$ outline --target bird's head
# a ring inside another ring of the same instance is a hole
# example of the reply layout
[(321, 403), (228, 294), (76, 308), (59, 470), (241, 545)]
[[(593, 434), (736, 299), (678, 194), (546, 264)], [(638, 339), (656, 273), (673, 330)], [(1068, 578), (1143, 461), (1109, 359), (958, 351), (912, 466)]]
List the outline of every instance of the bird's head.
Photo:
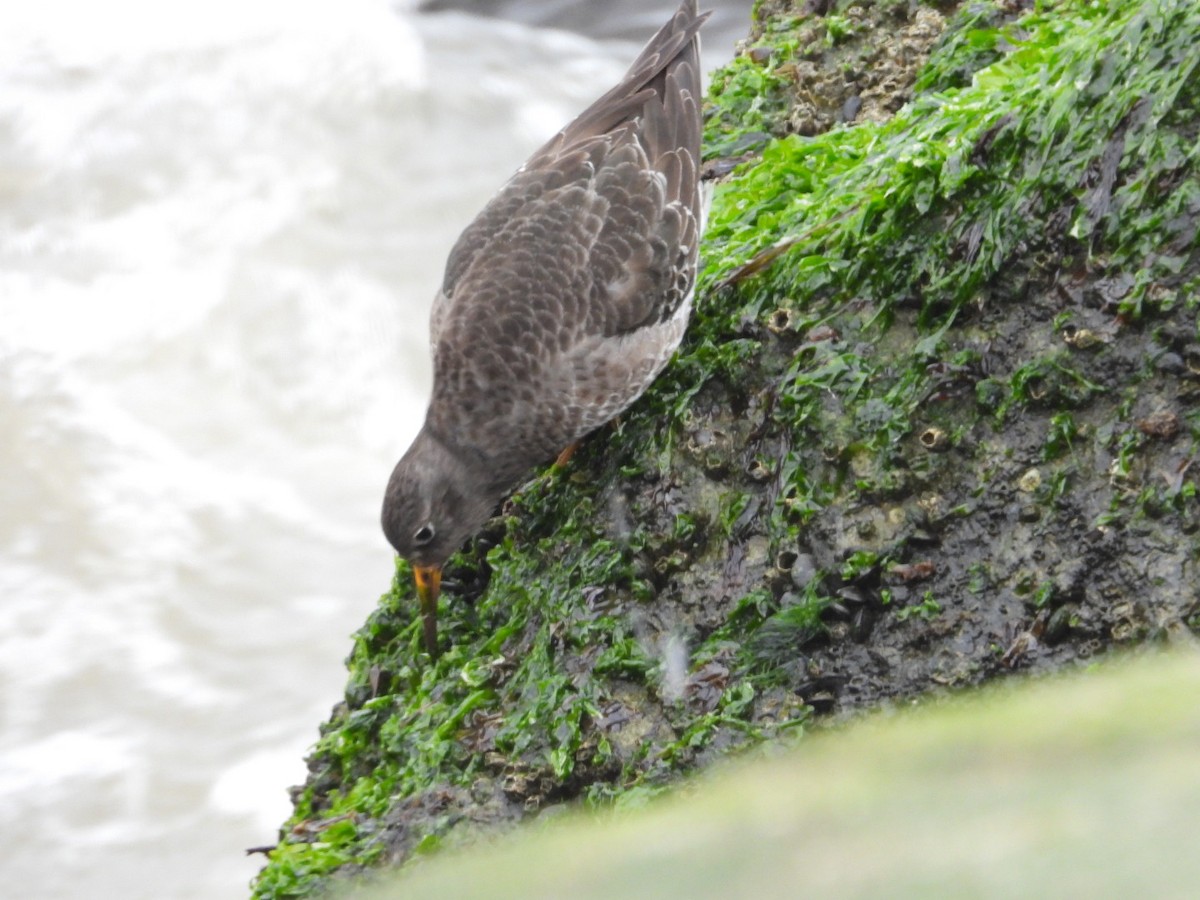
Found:
[(425, 644), (432, 654), (436, 649), (436, 609), (442, 566), (487, 520), (499, 499), (478, 466), (473, 466), (459, 453), (423, 430), (393, 470), (385, 494), (382, 512), (383, 531), (390, 544), (412, 565), (425, 625)]

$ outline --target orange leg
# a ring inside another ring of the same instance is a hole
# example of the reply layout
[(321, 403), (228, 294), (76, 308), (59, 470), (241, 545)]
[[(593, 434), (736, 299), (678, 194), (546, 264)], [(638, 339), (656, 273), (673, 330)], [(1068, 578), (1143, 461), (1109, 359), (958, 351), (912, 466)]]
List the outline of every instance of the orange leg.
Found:
[(578, 441), (566, 447), (558, 456), (553, 464), (553, 468), (557, 470), (565, 467), (579, 446)]

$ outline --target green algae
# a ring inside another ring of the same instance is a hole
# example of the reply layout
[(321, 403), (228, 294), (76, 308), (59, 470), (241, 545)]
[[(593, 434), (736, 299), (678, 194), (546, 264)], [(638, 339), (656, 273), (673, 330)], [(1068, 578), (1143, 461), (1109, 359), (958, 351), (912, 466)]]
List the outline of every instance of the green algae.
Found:
[(635, 814), (610, 817), (562, 816), (549, 828), (535, 828), (385, 879), (379, 889), (352, 895), (359, 899), (547, 900), (568, 895), (577, 900), (720, 900), (731, 897), (918, 898), (947, 895), (993, 898), (1043, 895), (1090, 896), (1100, 884), (1105, 895), (1188, 896), (1200, 875), (1192, 844), (1200, 819), (1200, 769), (1194, 749), (1200, 725), (1198, 661), (1191, 653), (1164, 659), (1157, 655), (1094, 666), (1087, 672), (1006, 685), (903, 712), (888, 710), (809, 741), (795, 751), (726, 767), (679, 796)]
[[(1008, 39), (1012, 51), (975, 75), (971, 86), (924, 94), (884, 125), (864, 124), (808, 139), (791, 138), (771, 144), (758, 163), (720, 191), (706, 234), (706, 268), (701, 283), (718, 283), (748, 259), (784, 241), (788, 245), (773, 267), (768, 289), (750, 295), (802, 297), (810, 310), (813, 298), (848, 299), (851, 292), (885, 319), (896, 303), (917, 303), (929, 319), (942, 322), (977, 295), (982, 284), (1021, 252), (1035, 251), (1048, 220), (1061, 211), (1064, 229), (1089, 253), (1115, 268), (1133, 262), (1138, 275), (1121, 302), (1126, 310), (1139, 308), (1150, 284), (1179, 270), (1184, 251), (1162, 254), (1157, 240), (1184, 226), (1200, 189), (1181, 177), (1194, 164), (1197, 150), (1187, 134), (1160, 127), (1176, 118), (1195, 90), (1194, 9), (1183, 3), (1057, 4), (1023, 18)], [(1122, 185), (1108, 172), (1115, 165), (1125, 170)], [(735, 315), (760, 311), (737, 304)]]
[[(567, 471), (531, 481), (447, 568), (440, 658), (423, 655), (408, 566), (399, 561), (392, 588), (355, 638), (345, 702), (323, 728), (293, 815), (255, 888), (255, 897), (305, 897), (328, 878), (451, 844), (563, 800), (582, 798), (597, 807), (640, 803), (692, 769), (735, 749), (800, 731), (836, 688), (826, 670), (834, 650), (884, 626), (901, 635), (953, 620), (963, 597), (1013, 596), (1017, 607), (1067, 609), (1074, 634), (1098, 627), (1069, 565), (1027, 560), (1025, 544), (997, 542), (988, 565), (969, 554), (921, 567), (932, 546), (979, 542), (978, 510), (997, 497), (1010, 503), (1019, 472), (1038, 465), (1038, 481), (1019, 503), (1010, 537), (1041, 522), (1083, 518), (1108, 535), (1130, 522), (1195, 519), (1195, 485), (1186, 470), (1156, 480), (1165, 442), (1140, 426), (1141, 392), (1160, 373), (1110, 335), (1093, 348), (1061, 343), (1064, 327), (1103, 329), (1089, 307), (1046, 313), (1041, 330), (1017, 327), (1003, 364), (993, 363), (991, 317), (1030, 300), (1031, 285), (1090, 296), (1116, 334), (1187, 312), (1190, 334), (1166, 325), (1157, 346), (1182, 358), (1197, 340), (1197, 76), (1200, 11), (1185, 2), (1099, 4), (1062, 0), (1007, 22), (994, 4), (960, 11), (918, 76), (915, 99), (887, 122), (864, 122), (808, 137), (783, 136), (791, 92), (787, 64), (807, 46), (791, 16), (764, 25), (767, 60), (740, 57), (713, 79), (706, 156), (762, 150), (716, 190), (705, 241), (695, 320), (677, 359), (643, 401), (577, 454)], [(935, 664), (938, 683), (970, 683), (986, 664), (976, 658)], [(1088, 452), (1112, 459), (1097, 499), (1081, 500)], [(832, 45), (861, 37), (851, 22), (824, 23)], [(997, 636), (990, 651), (994, 665), (1022, 658)], [(1182, 422), (1190, 454), (1200, 439), (1200, 414)], [(933, 453), (917, 438), (930, 428), (946, 438)], [(1124, 635), (1146, 632), (1141, 618), (1130, 612)]]

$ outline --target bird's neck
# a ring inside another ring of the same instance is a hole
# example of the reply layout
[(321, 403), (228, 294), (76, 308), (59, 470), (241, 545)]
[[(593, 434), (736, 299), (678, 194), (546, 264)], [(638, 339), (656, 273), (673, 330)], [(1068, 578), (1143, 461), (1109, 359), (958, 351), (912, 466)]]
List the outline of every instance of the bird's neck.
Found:
[(453, 435), (443, 431), (427, 417), (421, 432), (414, 443), (427, 443), (426, 452), (439, 453), (446, 459), (452, 459), (464, 482), (486, 487), (489, 493), (497, 494), (497, 500), (513, 486), (506, 473), (499, 472), (491, 456), (475, 445), (455, 439)]

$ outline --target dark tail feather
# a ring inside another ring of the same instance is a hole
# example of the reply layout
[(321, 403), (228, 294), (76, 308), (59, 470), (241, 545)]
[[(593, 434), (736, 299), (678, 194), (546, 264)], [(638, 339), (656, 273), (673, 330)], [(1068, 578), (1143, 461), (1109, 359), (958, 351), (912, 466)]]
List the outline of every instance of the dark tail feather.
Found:
[[(697, 0), (684, 0), (675, 14), (650, 40), (619, 83), (590, 106), (538, 151), (533, 158), (556, 154), (561, 148), (574, 145), (591, 137), (605, 134), (642, 113), (648, 101), (657, 96), (669, 103), (680, 88), (689, 94), (693, 103), (699, 103), (700, 94), (699, 30), (711, 13), (698, 14)], [(669, 135), (657, 133), (648, 146), (665, 149), (673, 144)], [(669, 122), (677, 117), (668, 113), (664, 118)]]

